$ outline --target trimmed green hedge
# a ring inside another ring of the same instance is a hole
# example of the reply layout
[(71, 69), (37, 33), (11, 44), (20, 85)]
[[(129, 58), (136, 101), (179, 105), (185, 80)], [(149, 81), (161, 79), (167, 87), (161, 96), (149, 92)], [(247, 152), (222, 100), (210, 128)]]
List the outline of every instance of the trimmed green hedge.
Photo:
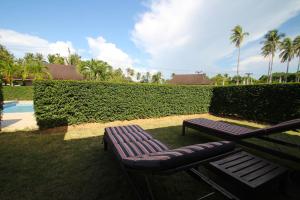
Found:
[(185, 114), (204, 113), (208, 112), (212, 93), (212, 87), (208, 86), (174, 86), (166, 85), (134, 84), (110, 83), (101, 82), (81, 81), (66, 81), (44, 80), (44, 81), (34, 81), (34, 106), (37, 123), (41, 129), (63, 125), (80, 123), (85, 122), (98, 122), (120, 120), (128, 120), (140, 118), (146, 118)]
[(300, 118), (300, 84), (280, 84), (218, 87), (208, 86), (182, 86), (139, 84), (108, 83), (102, 82), (80, 81), (66, 81), (44, 80), (44, 81), (34, 81), (34, 106), (37, 123), (41, 129), (65, 125), (87, 122), (102, 122), (120, 120), (128, 120), (142, 118), (160, 117), (164, 116), (201, 113), (205, 113), (209, 112), (216, 115), (227, 116), (233, 116), (250, 120), (274, 123), (296, 118)]
[(235, 116), (246, 119), (266, 122), (275, 123), (296, 118), (300, 118), (300, 84), (263, 84), (261, 85), (235, 86), (217, 87), (213, 88), (213, 96), (209, 110), (212, 114), (228, 116)]
[(15, 87), (9, 86), (4, 86), (3, 89), (3, 93), (4, 99), (5, 101), (12, 100), (33, 100), (33, 87), (31, 86), (13, 86)]

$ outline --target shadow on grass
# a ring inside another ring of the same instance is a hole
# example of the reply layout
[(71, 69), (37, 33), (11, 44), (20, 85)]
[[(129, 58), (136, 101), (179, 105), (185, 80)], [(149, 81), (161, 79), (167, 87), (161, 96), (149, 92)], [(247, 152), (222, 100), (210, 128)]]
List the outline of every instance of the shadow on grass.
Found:
[[(133, 191), (122, 172), (111, 151), (105, 152), (101, 143), (102, 136), (71, 140), (64, 140), (64, 135), (66, 132), (66, 128), (61, 127), (61, 129), (45, 130), (47, 134), (35, 134), (41, 131), (31, 132), (24, 132), (0, 134), (0, 200), (13, 199), (37, 199), (39, 200), (62, 199), (66, 200), (71, 199), (101, 199), (105, 200), (122, 199), (127, 200), (135, 198)], [(169, 176), (154, 176), (151, 180), (151, 184), (155, 195), (157, 199), (196, 199), (212, 191), (208, 186), (201, 182), (196, 181), (184, 173), (182, 172)], [(174, 126), (147, 130), (157, 139), (167, 144), (170, 148), (174, 148), (187, 145), (219, 140), (217, 138), (189, 129), (186, 136), (181, 136), (181, 126)], [(207, 199), (211, 199), (220, 200), (225, 198), (218, 194)]]
[[(110, 151), (106, 152), (103, 149), (102, 140), (102, 136), (73, 140), (64, 140), (65, 129), (55, 132), (47, 131), (53, 134), (35, 134), (41, 131), (31, 132), (24, 132), (0, 134), (0, 200), (13, 199), (65, 199), (125, 199), (135, 199), (133, 191), (122, 172), (121, 168)], [(157, 199), (195, 199), (208, 193), (211, 189), (203, 184), (196, 181), (183, 172), (174, 175), (162, 177), (155, 176), (151, 181)], [(176, 142), (179, 138), (177, 136), (181, 137), (176, 126), (174, 133), (174, 127), (166, 128), (167, 136), (163, 136), (164, 129), (156, 129), (153, 137), (162, 138), (171, 146), (194, 143), (189, 137), (182, 137), (183, 140)], [(223, 199), (221, 195), (217, 195), (212, 199)], [(167, 139), (170, 135), (171, 139)]]

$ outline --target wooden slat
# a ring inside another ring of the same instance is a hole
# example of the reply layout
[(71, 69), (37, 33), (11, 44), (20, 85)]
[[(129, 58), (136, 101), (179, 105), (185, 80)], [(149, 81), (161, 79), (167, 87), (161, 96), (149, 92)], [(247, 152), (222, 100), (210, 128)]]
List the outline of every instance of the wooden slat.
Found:
[(264, 167), (251, 173), (241, 177), (243, 178), (243, 179), (250, 182), (258, 178), (259, 177), (264, 175), (273, 170), (276, 170), (277, 168), (277, 166), (272, 165), (268, 165)]
[(233, 172), (235, 175), (240, 177), (241, 176), (246, 175), (256, 170), (265, 166), (266, 165), (268, 165), (264, 162), (258, 161), (260, 162), (256, 162), (254, 165), (250, 165), (238, 171), (233, 171)]
[(231, 161), (239, 158), (242, 157), (246, 156), (247, 155), (243, 152), (238, 152), (240, 153), (234, 154), (231, 156), (225, 158), (221, 160), (214, 162), (215, 163), (219, 165), (222, 165), (228, 163), (226, 162), (231, 162)]
[[(266, 174), (264, 175), (266, 176), (262, 176), (258, 178), (253, 181), (251, 181), (252, 186), (255, 187), (260, 185), (272, 179), (272, 178), (277, 176), (280, 175), (285, 172), (285, 169), (283, 168), (277, 168), (277, 169), (270, 172)], [(269, 178), (266, 178), (267, 177)]]
[(247, 161), (254, 159), (255, 158), (248, 156), (244, 156), (246, 157), (242, 157), (239, 159), (235, 160), (231, 162), (225, 163), (227, 164), (222, 165), (222, 167), (227, 169), (234, 166), (239, 165)]
[(252, 188), (255, 188), (265, 183), (270, 181), (280, 175), (286, 171), (286, 169), (272, 163), (268, 161), (250, 154), (246, 152), (242, 152), (225, 158), (221, 160), (212, 162), (210, 164), (222, 172), (227, 174), (233, 178), (243, 183)]
[(260, 162), (261, 160), (257, 158), (253, 158), (253, 159), (247, 161), (239, 165), (233, 166), (229, 168), (226, 169), (229, 170), (231, 172), (236, 174), (238, 172), (246, 168), (252, 167), (254, 165)]

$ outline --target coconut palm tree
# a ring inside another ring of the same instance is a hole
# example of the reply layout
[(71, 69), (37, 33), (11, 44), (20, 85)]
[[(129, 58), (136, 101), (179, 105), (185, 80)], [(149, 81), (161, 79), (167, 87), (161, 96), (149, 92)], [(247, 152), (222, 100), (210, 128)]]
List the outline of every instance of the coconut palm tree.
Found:
[[(247, 37), (249, 34), (248, 32), (244, 32), (241, 26), (239, 25), (238, 25), (236, 26), (232, 29), (232, 33), (230, 38), (231, 42), (235, 44), (236, 48), (238, 48), (238, 52), (237, 67), (237, 77), (239, 77), (239, 71), (240, 55), (240, 48), (243, 41), (246, 35)], [(237, 78), (237, 84), (239, 84), (239, 78)]]
[(281, 61), (282, 63), (287, 62), (287, 65), (285, 77), (285, 82), (287, 82), (287, 76), (288, 74), (290, 61), (293, 59), (294, 55), (294, 51), (293, 40), (292, 42), (291, 38), (287, 37), (282, 42), (280, 46), (280, 51), (281, 51), (279, 56), (281, 59)]
[(145, 78), (145, 82), (149, 83), (150, 81), (151, 73), (150, 72), (146, 72)]
[(263, 42), (264, 46), (262, 48), (262, 54), (268, 56), (270, 56), (269, 69), (269, 77), (268, 82), (271, 83), (272, 83), (272, 70), (274, 57), (276, 52), (279, 47), (280, 43), (280, 39), (284, 37), (286, 35), (282, 33), (278, 33), (278, 30), (275, 29), (270, 31), (264, 36), (264, 40)]
[(266, 43), (262, 48), (261, 50), (261, 54), (266, 58), (267, 56), (269, 59), (268, 69), (267, 82), (268, 83), (270, 79), (271, 61), (272, 56), (271, 47), (270, 43)]
[(141, 78), (141, 73), (139, 72), (137, 72), (136, 77), (136, 78), (138, 82)]
[(157, 73), (152, 75), (152, 83), (161, 83), (162, 81), (162, 73), (161, 72), (157, 72)]
[(298, 36), (294, 39), (293, 44), (294, 48), (295, 56), (299, 58), (297, 70), (296, 75), (296, 82), (299, 82), (300, 80), (300, 74), (299, 76), (300, 70), (299, 72), (300, 68), (300, 35)]

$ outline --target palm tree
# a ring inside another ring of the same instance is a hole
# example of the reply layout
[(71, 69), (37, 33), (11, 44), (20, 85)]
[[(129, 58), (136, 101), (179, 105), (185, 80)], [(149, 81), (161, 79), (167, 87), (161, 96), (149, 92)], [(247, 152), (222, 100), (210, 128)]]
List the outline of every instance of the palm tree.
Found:
[[(247, 36), (250, 34), (247, 32), (243, 32), (242, 26), (238, 25), (236, 26), (232, 29), (232, 33), (230, 38), (231, 42), (235, 44), (236, 48), (238, 48), (238, 52), (237, 69), (237, 77), (239, 77), (239, 70), (240, 54), (240, 48), (243, 41), (246, 35)], [(237, 86), (239, 83), (239, 78), (237, 78)]]
[(162, 81), (162, 73), (161, 72), (157, 72), (157, 73), (152, 75), (152, 83), (161, 83)]
[(96, 60), (92, 59), (93, 60), (83, 61), (82, 61), (79, 67), (79, 71), (87, 78), (94, 80), (98, 80), (105, 81), (109, 79), (109, 77), (112, 73), (112, 68), (109, 64), (105, 62), (100, 60)]
[(300, 71), (300, 35), (298, 36), (294, 39), (293, 43), (295, 54), (295, 56), (299, 58), (297, 70), (296, 77), (296, 82), (299, 82), (300, 80), (299, 71), (300, 73), (299, 69)]
[(292, 42), (291, 38), (288, 37), (284, 39), (280, 46), (280, 50), (281, 50), (279, 57), (281, 58), (281, 61), (282, 63), (287, 62), (287, 67), (285, 77), (285, 82), (287, 82), (287, 77), (289, 69), (289, 64), (292, 59), (293, 59), (294, 55), (294, 51), (293, 40)]
[(267, 57), (269, 58), (268, 71), (267, 79), (267, 83), (269, 82), (271, 69), (270, 70), (271, 64), (272, 53), (271, 50), (271, 45), (268, 43), (264, 45), (261, 50), (261, 54), (266, 58)]
[(150, 78), (151, 76), (150, 72), (146, 72), (145, 78), (147, 79), (145, 79), (148, 84), (150, 82)]
[(139, 72), (137, 72), (136, 77), (136, 78), (138, 82), (141, 78), (141, 73)]
[(264, 46), (262, 48), (262, 53), (265, 57), (268, 56), (270, 57), (268, 75), (269, 75), (268, 82), (271, 83), (272, 83), (272, 70), (274, 57), (277, 50), (281, 42), (280, 41), (281, 38), (285, 36), (285, 34), (281, 33), (279, 35), (278, 30), (275, 29), (270, 31), (264, 36), (264, 40), (263, 42)]

